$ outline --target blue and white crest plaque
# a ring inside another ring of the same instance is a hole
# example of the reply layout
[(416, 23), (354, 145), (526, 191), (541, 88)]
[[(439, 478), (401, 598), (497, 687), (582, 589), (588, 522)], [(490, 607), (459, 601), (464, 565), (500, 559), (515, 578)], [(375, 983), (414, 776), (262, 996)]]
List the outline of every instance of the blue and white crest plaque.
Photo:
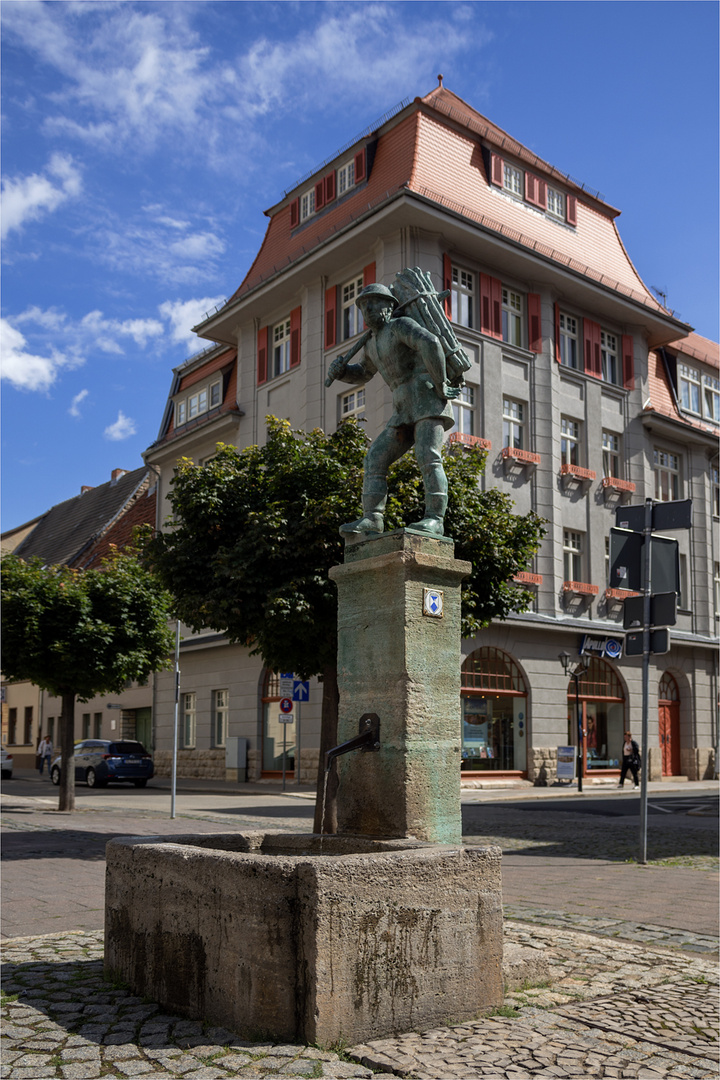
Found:
[(432, 617), (443, 618), (443, 592), (438, 590), (425, 588), (423, 600), (423, 614)]

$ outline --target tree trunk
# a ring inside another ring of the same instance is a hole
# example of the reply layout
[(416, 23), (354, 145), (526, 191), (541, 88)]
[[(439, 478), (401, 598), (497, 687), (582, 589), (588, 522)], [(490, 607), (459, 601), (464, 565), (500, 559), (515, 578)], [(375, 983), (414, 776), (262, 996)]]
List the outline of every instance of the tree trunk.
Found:
[(74, 726), (74, 717), (75, 695), (73, 691), (62, 692), (62, 712), (60, 721), (61, 751), (61, 774), (59, 792), (59, 811), (74, 812), (75, 804), (75, 781), (74, 748), (75, 737)]
[[(315, 833), (333, 834), (337, 832), (337, 790), (338, 786), (337, 759), (333, 761), (329, 772), (326, 791), (325, 762), (325, 754), (338, 744), (338, 720), (339, 698), (337, 675), (337, 669), (334, 665), (323, 668), (323, 691), (321, 721), (321, 732), (314, 828)], [(323, 802), (325, 814), (323, 822)]]

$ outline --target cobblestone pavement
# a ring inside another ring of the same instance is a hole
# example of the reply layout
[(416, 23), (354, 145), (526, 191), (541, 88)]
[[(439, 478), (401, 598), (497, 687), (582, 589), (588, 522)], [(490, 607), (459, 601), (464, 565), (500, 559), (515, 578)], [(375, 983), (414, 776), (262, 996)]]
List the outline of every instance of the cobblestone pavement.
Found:
[(507, 920), (506, 941), (543, 951), (551, 969), (549, 983), (507, 994), (503, 1008), (469, 1023), (377, 1041), (343, 1051), (242, 1041), (227, 1031), (161, 1013), (158, 1006), (102, 979), (102, 933), (79, 932), (10, 940), (4, 946), (3, 1027), (3, 1074), (10, 1080), (92, 1080), (103, 1077), (202, 1078), (206, 1080), (234, 1077), (262, 1080), (302, 1076), (347, 1078), (403, 1076), (424, 1080), (491, 1078), (495, 1080), (529, 1077), (578, 1078), (717, 1077), (717, 965), (708, 957), (658, 945), (617, 939), (609, 949), (607, 939), (572, 927), (541, 924), (548, 913), (539, 912), (536, 921)]

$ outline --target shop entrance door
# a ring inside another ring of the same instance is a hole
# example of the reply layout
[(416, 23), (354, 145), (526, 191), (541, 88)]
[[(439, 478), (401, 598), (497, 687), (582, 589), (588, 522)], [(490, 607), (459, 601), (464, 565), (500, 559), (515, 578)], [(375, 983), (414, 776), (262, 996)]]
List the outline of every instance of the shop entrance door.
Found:
[(659, 741), (662, 753), (662, 774), (671, 776), (680, 775), (680, 730), (679, 701), (659, 701)]

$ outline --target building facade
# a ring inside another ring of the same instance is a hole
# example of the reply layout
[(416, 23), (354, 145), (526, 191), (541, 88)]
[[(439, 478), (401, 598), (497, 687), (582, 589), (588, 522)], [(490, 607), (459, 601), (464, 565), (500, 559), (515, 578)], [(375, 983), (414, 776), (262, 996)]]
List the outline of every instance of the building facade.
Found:
[[(389, 285), (405, 266), (428, 270), (438, 290), (448, 290), (447, 311), (472, 364), (449, 438), (459, 446), (477, 441), (488, 451), (484, 485), (509, 492), (519, 513), (535, 510), (547, 522), (547, 534), (533, 566), (522, 577), (535, 593), (533, 609), (498, 622), (463, 644), (462, 691), (463, 775), (466, 782), (522, 777), (542, 785), (556, 776), (557, 747), (577, 743), (576, 707), (580, 707), (587, 775), (607, 779), (618, 773), (624, 729), (640, 737), (642, 661), (624, 654), (623, 608), (628, 592), (609, 582), (609, 537), (617, 506), (645, 501), (693, 498), (694, 528), (679, 534), (681, 581), (678, 618), (669, 653), (651, 657), (649, 776), (712, 776), (717, 738), (718, 667), (715, 643), (720, 567), (713, 528), (718, 519), (719, 347), (700, 337), (658, 302), (638, 276), (617, 232), (617, 210), (511, 138), (443, 86), (400, 108), (272, 206), (265, 240), (244, 280), (231, 299), (194, 329), (212, 345), (177, 368), (158, 438), (144, 457), (158, 475), (158, 525), (165, 521), (174, 464), (182, 455), (203, 463), (221, 440), (241, 448), (264, 441), (267, 414), (288, 419), (296, 428), (331, 430), (350, 415), (363, 419), (369, 438), (381, 432), (392, 412), (391, 393), (378, 376), (363, 386), (324, 383), (329, 363), (364, 330), (354, 298), (373, 280)], [(223, 775), (227, 737), (247, 739), (250, 778), (278, 775), (286, 726), (278, 721), (278, 678), (220, 634), (186, 634), (182, 646), (180, 773)], [(302, 780), (312, 780), (317, 766), (321, 688), (311, 683), (309, 700), (297, 706), (285, 759)], [(158, 768), (169, 767), (174, 697), (171, 676), (156, 677), (155, 745)], [(587, 663), (577, 688), (558, 659), (562, 652)]]

